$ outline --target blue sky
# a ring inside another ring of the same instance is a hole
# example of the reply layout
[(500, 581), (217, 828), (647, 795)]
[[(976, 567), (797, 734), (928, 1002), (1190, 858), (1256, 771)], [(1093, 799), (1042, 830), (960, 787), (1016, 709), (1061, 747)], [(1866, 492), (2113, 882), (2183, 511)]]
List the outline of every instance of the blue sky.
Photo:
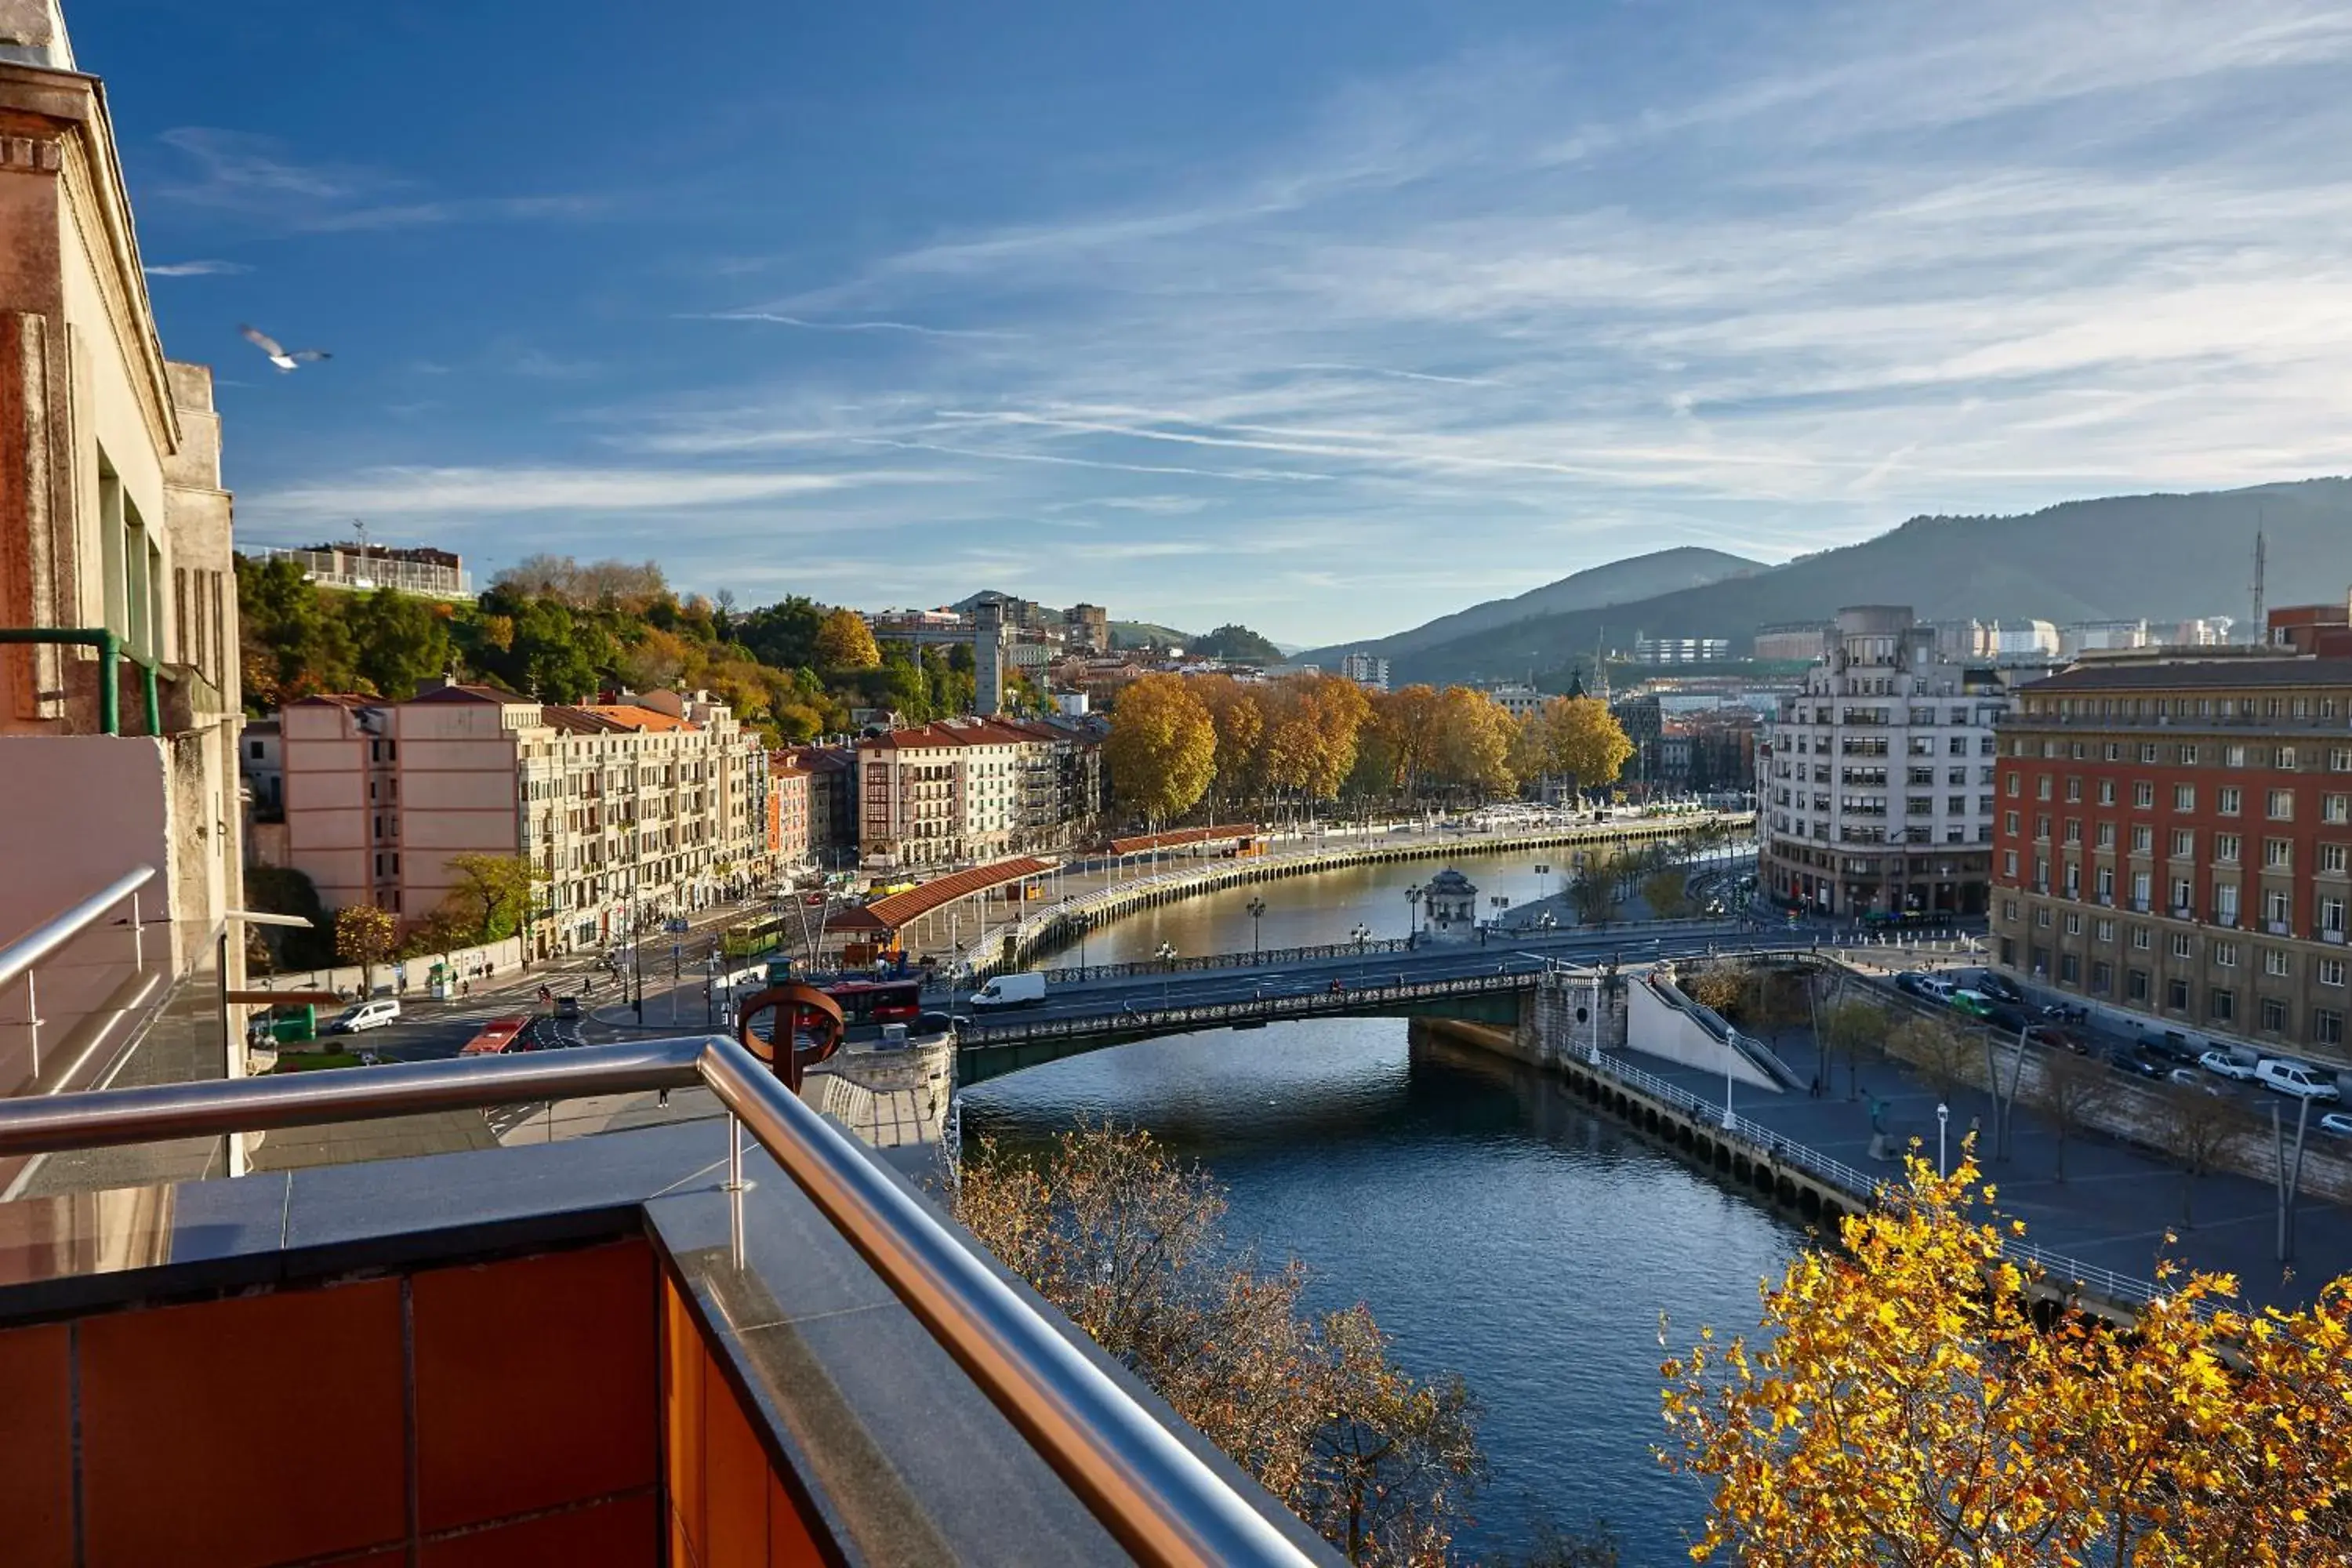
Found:
[[(307, 543), (365, 517), (373, 537), (455, 547), (486, 570), (539, 550), (662, 560), (681, 586), (760, 603), (793, 591), (864, 606), (936, 604), (983, 586), (1197, 628), (1234, 618), (1296, 642), (1375, 635), (1642, 550), (1691, 542), (1775, 560), (1867, 536), (1916, 512), (2019, 510), (2072, 496), (2235, 485), (2352, 468), (2352, 5), (2294, 0), (2170, 5), (1316, 0), (1314, 4), (1042, 5), (160, 4), (68, 5), (79, 63), (106, 79), (167, 353), (216, 365), (243, 539)], [(243, 320), (335, 359), (281, 376), (235, 335)]]

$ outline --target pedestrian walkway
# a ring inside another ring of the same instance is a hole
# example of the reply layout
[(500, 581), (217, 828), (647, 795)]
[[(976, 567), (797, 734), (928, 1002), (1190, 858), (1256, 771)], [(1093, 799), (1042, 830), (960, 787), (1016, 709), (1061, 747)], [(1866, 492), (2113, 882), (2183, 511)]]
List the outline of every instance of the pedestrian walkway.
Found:
[[(1930, 1162), (1938, 1155), (1938, 1103), (1946, 1104), (1943, 1157), (1957, 1163), (1963, 1137), (1980, 1125), (1984, 1179), (1997, 1186), (2000, 1212), (2025, 1222), (2029, 1242), (2121, 1274), (2153, 1280), (2160, 1258), (2236, 1275), (2250, 1301), (2284, 1306), (2308, 1305), (2326, 1280), (2352, 1271), (2352, 1211), (2306, 1195), (2296, 1208), (2294, 1262), (2283, 1266), (2276, 1254), (2279, 1205), (2272, 1184), (2235, 1173), (2211, 1173), (2189, 1184), (2180, 1167), (2101, 1133), (2075, 1132), (2063, 1142), (2063, 1180), (2059, 1177), (2060, 1143), (2051, 1125), (2022, 1102), (2014, 1110), (2009, 1158), (1991, 1157), (1992, 1102), (1984, 1090), (1962, 1087), (1946, 1099), (1907, 1065), (1888, 1059), (1862, 1063), (1850, 1099), (1847, 1069), (1833, 1061), (1820, 1097), (1739, 1089), (1732, 1093), (1737, 1112), (1790, 1141), (1862, 1170), (1899, 1175), (1899, 1157), (1916, 1139)], [(1723, 1076), (1629, 1052), (1625, 1060), (1703, 1098), (1720, 1101), (1727, 1090)], [(1810, 1078), (1818, 1065), (1809, 1031), (1794, 1031), (1779, 1048), (1783, 1058)]]

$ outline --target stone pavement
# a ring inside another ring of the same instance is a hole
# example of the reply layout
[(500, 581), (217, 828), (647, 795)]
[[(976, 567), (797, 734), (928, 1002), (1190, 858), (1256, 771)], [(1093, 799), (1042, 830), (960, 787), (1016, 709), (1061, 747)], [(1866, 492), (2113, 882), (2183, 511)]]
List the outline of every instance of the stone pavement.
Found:
[[(2027, 1241), (2129, 1277), (2152, 1279), (2159, 1257), (2237, 1276), (2246, 1298), (2258, 1304), (2306, 1305), (2328, 1279), (2352, 1271), (2352, 1211), (2306, 1194), (2297, 1205), (2295, 1255), (2290, 1267), (2276, 1257), (2278, 1203), (2273, 1184), (2223, 1172), (2205, 1174), (2189, 1186), (2180, 1167), (2099, 1133), (2077, 1132), (2064, 1142), (2063, 1181), (2058, 1177), (2059, 1145), (2052, 1128), (2021, 1101), (2014, 1112), (2009, 1159), (1990, 1159), (1991, 1097), (1967, 1087), (1950, 1096), (1948, 1157), (1957, 1162), (1961, 1139), (1976, 1118), (1986, 1130), (1980, 1163), (2003, 1214), (2025, 1221)], [(1863, 1062), (1856, 1098), (1848, 1099), (1846, 1068), (1836, 1063), (1819, 1100), (1801, 1092), (1773, 1094), (1742, 1085), (1733, 1095), (1737, 1112), (1797, 1143), (1864, 1171), (1897, 1172), (1896, 1160), (1873, 1161), (1873, 1105), (1896, 1157), (1915, 1137), (1930, 1161), (1937, 1149), (1937, 1091), (1898, 1061)], [(1718, 1103), (1725, 1093), (1724, 1077), (1633, 1052), (1622, 1059)], [(1783, 1058), (1810, 1078), (1817, 1063), (1809, 1031), (1790, 1031), (1778, 1047)], [(2193, 1224), (2183, 1225), (2185, 1193)]]

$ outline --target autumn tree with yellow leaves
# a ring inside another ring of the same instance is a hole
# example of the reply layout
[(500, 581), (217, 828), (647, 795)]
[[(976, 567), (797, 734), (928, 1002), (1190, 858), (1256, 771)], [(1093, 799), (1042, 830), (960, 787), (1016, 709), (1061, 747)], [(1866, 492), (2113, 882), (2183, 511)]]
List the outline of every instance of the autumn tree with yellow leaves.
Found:
[(1615, 782), (1636, 748), (1604, 702), (1591, 697), (1556, 697), (1528, 720), (1522, 753), (1523, 764), (1569, 780), (1573, 791), (1601, 789)]
[(1916, 1156), (1876, 1209), (1843, 1222), (1843, 1251), (1805, 1250), (1763, 1294), (1762, 1332), (1722, 1343), (1707, 1330), (1695, 1350), (1663, 1363), (1664, 1419), (1675, 1444), (1661, 1460), (1712, 1485), (1711, 1508), (1690, 1556), (1756, 1568), (1989, 1568), (1992, 1565), (2116, 1564), (2116, 1568), (2268, 1568), (2352, 1563), (2352, 1277), (2334, 1281), (2307, 1310), (2247, 1310), (2229, 1277), (2161, 1269), (2158, 1294), (2126, 1333), (2070, 1308), (2044, 1326), (2032, 1311), (2039, 1276), (2007, 1250), (2024, 1227), (1981, 1218), (1995, 1198), (1969, 1157), (1946, 1179)]
[(1208, 788), (1215, 770), (1217, 738), (1213, 718), (1181, 676), (1157, 674), (1140, 678), (1119, 692), (1103, 749), (1118, 800), (1155, 826), (1188, 811)]

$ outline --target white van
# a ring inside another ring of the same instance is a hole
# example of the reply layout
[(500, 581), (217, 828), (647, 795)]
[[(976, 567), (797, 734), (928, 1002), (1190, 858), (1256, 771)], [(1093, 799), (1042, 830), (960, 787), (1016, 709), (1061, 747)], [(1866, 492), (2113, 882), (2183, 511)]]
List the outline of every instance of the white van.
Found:
[(2263, 1060), (2255, 1069), (2254, 1081), (2285, 1095), (2317, 1101), (2335, 1102), (2342, 1098), (2332, 1075), (2297, 1062), (2273, 1058)]
[(1045, 976), (1040, 972), (1026, 972), (1003, 974), (992, 978), (983, 988), (971, 996), (971, 1004), (976, 1008), (1007, 1008), (1042, 1004), (1045, 997)]
[(350, 1034), (392, 1024), (401, 1016), (401, 1004), (394, 998), (376, 998), (352, 1005), (327, 1024), (322, 1032), (329, 1034)]

